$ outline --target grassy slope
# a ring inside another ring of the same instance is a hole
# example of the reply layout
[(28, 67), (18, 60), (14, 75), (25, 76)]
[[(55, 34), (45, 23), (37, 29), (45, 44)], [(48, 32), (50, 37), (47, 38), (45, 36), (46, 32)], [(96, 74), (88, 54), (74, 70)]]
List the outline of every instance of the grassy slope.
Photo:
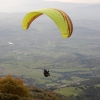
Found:
[(78, 94), (82, 92), (82, 90), (78, 88), (72, 87), (64, 87), (66, 88), (62, 88), (54, 91), (57, 93), (58, 93), (62, 94), (66, 96), (72, 95), (77, 96)]

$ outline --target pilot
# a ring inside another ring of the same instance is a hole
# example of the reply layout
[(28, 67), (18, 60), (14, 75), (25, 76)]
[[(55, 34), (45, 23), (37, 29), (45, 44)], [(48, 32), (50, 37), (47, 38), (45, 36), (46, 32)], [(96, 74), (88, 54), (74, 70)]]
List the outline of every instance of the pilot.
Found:
[(44, 76), (46, 77), (50, 76), (49, 69), (48, 72), (45, 68), (44, 71)]

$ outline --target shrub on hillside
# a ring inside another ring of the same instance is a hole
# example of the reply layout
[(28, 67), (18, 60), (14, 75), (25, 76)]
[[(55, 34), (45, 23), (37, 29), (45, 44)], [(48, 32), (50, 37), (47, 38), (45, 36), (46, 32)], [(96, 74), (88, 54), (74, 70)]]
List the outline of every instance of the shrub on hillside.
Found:
[(5, 76), (7, 77), (1, 78), (0, 79), (0, 93), (5, 93), (9, 94), (18, 95), (20, 97), (29, 97), (30, 95), (29, 89), (24, 85), (23, 80), (16, 78), (14, 78), (10, 75)]
[(31, 98), (19, 97), (21, 96), (10, 94), (4, 93), (0, 93), (0, 100), (32, 100)]

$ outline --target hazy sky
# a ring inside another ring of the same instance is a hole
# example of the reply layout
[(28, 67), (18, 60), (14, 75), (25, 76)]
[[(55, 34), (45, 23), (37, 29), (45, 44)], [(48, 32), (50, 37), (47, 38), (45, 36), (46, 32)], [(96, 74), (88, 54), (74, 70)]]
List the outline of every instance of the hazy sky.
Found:
[(100, 0), (44, 0), (47, 1), (56, 1), (65, 2), (78, 3), (96, 3), (100, 2)]
[[(55, 4), (59, 2), (58, 1), (60, 2), (59, 3), (62, 2), (60, 3), (64, 2), (79, 3), (100, 3), (100, 0), (6, 0), (0, 0), (0, 12), (20, 12), (33, 10), (37, 8), (41, 8), (45, 7), (43, 8), (48, 7), (53, 7), (51, 6), (55, 7), (57, 5)], [(58, 6), (64, 6), (62, 4)]]

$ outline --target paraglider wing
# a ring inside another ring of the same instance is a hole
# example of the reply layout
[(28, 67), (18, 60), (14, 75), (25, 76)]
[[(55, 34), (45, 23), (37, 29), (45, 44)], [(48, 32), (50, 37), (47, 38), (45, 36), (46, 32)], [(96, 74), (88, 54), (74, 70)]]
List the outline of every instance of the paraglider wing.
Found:
[(22, 24), (22, 26), (24, 30), (28, 29), (31, 23), (37, 18), (43, 14), (44, 14), (51, 18), (55, 23), (58, 27), (61, 33), (63, 38), (67, 38), (71, 36), (73, 30), (73, 26), (71, 20), (67, 14), (61, 10), (57, 9), (49, 8), (45, 9), (43, 9), (34, 11), (27, 14), (24, 18)]

